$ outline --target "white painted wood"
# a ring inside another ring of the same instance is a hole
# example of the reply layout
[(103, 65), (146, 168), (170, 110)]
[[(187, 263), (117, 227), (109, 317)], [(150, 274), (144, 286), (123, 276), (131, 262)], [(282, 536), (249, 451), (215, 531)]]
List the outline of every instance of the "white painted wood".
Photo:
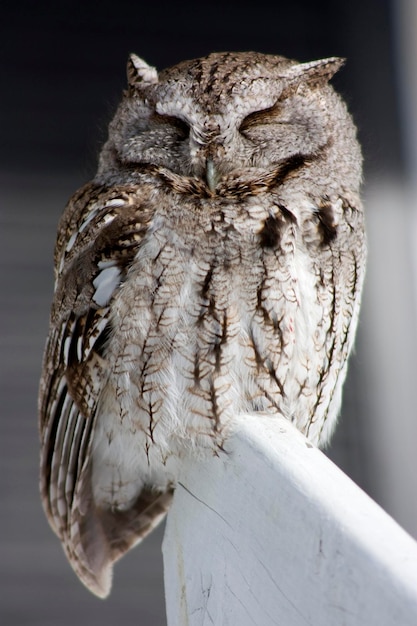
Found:
[(227, 442), (227, 453), (204, 461), (189, 460), (184, 466), (168, 518), (163, 547), (168, 626), (273, 626), (417, 626), (417, 543), (329, 460), (286, 421), (281, 418), (258, 416), (239, 418), (237, 431)]

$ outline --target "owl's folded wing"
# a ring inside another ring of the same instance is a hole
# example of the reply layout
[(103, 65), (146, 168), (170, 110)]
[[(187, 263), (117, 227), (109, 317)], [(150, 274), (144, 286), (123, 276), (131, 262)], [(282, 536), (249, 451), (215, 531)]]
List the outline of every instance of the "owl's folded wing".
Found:
[(138, 201), (135, 187), (105, 188), (90, 184), (80, 190), (69, 203), (60, 223), (55, 254), (56, 284), (49, 337), (46, 345), (39, 401), (41, 441), (41, 489), (44, 507), (51, 525), (59, 537), (72, 566), (83, 582), (96, 594), (103, 597), (109, 593), (111, 582), (111, 566), (125, 551), (149, 532), (166, 512), (172, 495), (170, 491), (162, 494), (143, 489), (133, 508), (126, 512), (101, 511), (94, 503), (91, 485), (91, 451), (98, 399), (106, 377), (105, 347), (111, 330), (110, 305), (113, 296), (123, 281), (150, 221), (150, 211)]

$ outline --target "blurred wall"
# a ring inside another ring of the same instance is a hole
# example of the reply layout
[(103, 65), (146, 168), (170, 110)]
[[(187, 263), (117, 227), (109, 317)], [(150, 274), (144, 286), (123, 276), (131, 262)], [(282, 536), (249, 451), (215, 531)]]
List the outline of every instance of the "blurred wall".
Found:
[(364, 435), (370, 460), (366, 484), (375, 499), (383, 505), (412, 535), (417, 536), (417, 458), (415, 452), (417, 433), (416, 387), (417, 383), (417, 333), (416, 329), (417, 313), (417, 3), (412, 0), (400, 0), (392, 5), (393, 58), (395, 62), (394, 83), (398, 106), (399, 136), (402, 141), (403, 165), (399, 173), (388, 169), (386, 176), (377, 175), (370, 176), (366, 189), (368, 219), (369, 257), (367, 286), (362, 314), (363, 325), (362, 348), (366, 386), (364, 390), (369, 408), (364, 428)]

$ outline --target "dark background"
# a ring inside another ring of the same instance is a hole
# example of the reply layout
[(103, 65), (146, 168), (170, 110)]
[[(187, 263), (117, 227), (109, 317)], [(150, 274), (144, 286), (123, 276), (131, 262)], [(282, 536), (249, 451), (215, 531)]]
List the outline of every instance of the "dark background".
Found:
[(162, 1), (150, 3), (125, 1), (92, 3), (56, 0), (49, 2), (17, 2), (1, 14), (1, 50), (3, 65), (1, 108), (6, 125), (0, 164), (7, 168), (48, 173), (71, 170), (89, 176), (94, 172), (97, 152), (106, 132), (107, 123), (125, 85), (125, 66), (128, 53), (134, 52), (159, 69), (183, 60), (222, 50), (253, 50), (285, 56), (303, 61), (330, 56), (341, 56), (349, 59), (346, 67), (335, 80), (335, 85), (347, 98), (358, 125), (366, 156), (367, 172), (384, 169), (401, 170), (401, 150), (399, 141), (393, 48), (393, 24), (389, 0), (353, 0), (343, 3), (332, 0), (281, 2), (226, 2), (214, 0), (207, 4), (187, 1), (179, 3)]
[[(161, 553), (162, 527), (116, 567), (114, 589), (110, 599), (103, 602), (90, 595), (76, 580), (43, 516), (38, 495), (38, 455), (36, 395), (52, 290), (52, 253), (57, 222), (68, 197), (94, 174), (98, 151), (106, 135), (106, 128), (125, 85), (125, 66), (128, 53), (134, 52), (159, 69), (188, 58), (223, 50), (251, 50), (279, 54), (305, 61), (328, 56), (346, 56), (347, 64), (332, 82), (347, 100), (356, 121), (365, 156), (366, 189), (381, 180), (394, 180), (398, 186), (406, 179), (406, 159), (402, 148), (394, 3), (384, 0), (259, 2), (134, 2), (129, 1), (90, 3), (75, 1), (3, 3), (0, 12), (0, 104), (1, 126), (0, 159), (0, 318), (1, 330), (0, 549), (0, 622), (5, 625), (71, 626), (89, 624), (165, 624)], [(417, 532), (417, 520), (390, 505), (390, 490), (378, 480), (379, 468), (373, 461), (374, 433), (367, 424), (372, 407), (369, 353), (373, 350), (366, 320), (360, 326), (356, 353), (351, 362), (341, 423), (328, 455), (412, 532)], [(404, 501), (415, 495), (407, 492)]]

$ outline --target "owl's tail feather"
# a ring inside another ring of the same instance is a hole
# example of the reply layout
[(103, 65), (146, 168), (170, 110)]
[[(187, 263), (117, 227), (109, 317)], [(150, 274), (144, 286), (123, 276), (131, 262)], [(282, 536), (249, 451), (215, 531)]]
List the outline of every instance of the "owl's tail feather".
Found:
[(162, 492), (144, 486), (131, 509), (124, 511), (115, 511), (98, 507), (93, 500), (89, 476), (85, 476), (82, 487), (74, 503), (70, 535), (63, 543), (66, 554), (76, 574), (91, 592), (101, 598), (107, 597), (111, 589), (113, 564), (157, 526), (166, 515), (173, 497), (173, 488)]

